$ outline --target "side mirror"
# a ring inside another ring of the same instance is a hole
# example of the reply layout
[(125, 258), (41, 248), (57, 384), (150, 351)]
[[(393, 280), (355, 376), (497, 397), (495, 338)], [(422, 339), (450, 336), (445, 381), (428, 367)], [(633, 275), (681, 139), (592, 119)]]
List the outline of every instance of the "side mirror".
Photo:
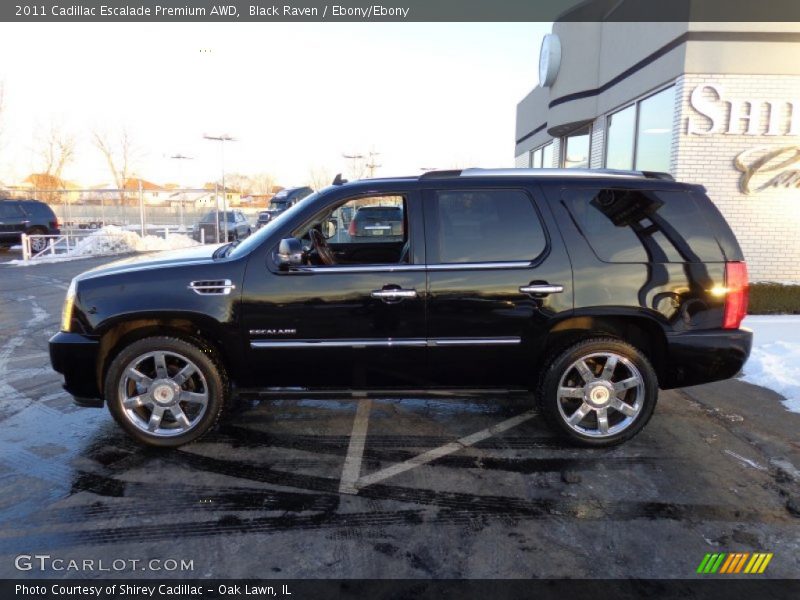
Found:
[(321, 227), (323, 236), (327, 239), (334, 237), (337, 233), (338, 227), (336, 219), (330, 219), (322, 223)]
[(304, 253), (301, 241), (296, 238), (285, 238), (280, 241), (277, 254), (277, 264), (281, 270), (287, 270), (291, 267), (295, 266), (299, 266), (303, 264)]

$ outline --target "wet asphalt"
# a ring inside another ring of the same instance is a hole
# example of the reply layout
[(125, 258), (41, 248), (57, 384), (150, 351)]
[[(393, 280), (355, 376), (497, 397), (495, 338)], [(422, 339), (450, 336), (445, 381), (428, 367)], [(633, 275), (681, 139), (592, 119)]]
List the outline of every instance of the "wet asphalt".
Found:
[[(613, 450), (574, 449), (560, 443), (536, 414), (497, 434), (397, 474), (383, 471), (468, 435), (525, 415), (534, 406), (528, 398), (440, 399), (241, 400), (215, 431), (200, 442), (174, 451), (147, 450), (126, 438), (105, 409), (75, 408), (49, 364), (46, 340), (57, 331), (63, 295), (72, 276), (109, 258), (30, 267), (0, 265), (0, 577), (195, 577), (370, 578), (691, 577), (707, 552), (774, 552), (764, 577), (800, 578), (800, 415), (787, 412), (772, 392), (736, 380), (662, 393), (653, 420), (639, 437)], [(138, 566), (109, 571), (17, 570), (14, 559), (21, 554), (46, 554), (64, 560), (192, 560), (192, 569), (164, 572)], [(354, 494), (341, 491), (345, 466), (354, 451), (351, 438), (358, 413), (367, 430), (355, 475), (365, 482)]]

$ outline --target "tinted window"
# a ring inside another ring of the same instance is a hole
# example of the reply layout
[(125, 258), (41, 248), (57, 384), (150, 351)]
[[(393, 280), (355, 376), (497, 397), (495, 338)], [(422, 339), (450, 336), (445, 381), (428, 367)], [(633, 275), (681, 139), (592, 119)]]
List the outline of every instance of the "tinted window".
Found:
[(4, 202), (0, 202), (0, 218), (7, 219), (18, 219), (24, 216), (24, 214), (16, 203)]
[(471, 191), (444, 191), (436, 193), (437, 199), (439, 263), (531, 261), (545, 250), (546, 240), (540, 220), (529, 196), (521, 190), (475, 190)]
[(682, 192), (599, 189), (578, 189), (563, 191), (563, 199), (579, 228), (599, 259), (608, 262), (701, 262), (722, 260), (721, 251), (705, 216), (688, 193)]

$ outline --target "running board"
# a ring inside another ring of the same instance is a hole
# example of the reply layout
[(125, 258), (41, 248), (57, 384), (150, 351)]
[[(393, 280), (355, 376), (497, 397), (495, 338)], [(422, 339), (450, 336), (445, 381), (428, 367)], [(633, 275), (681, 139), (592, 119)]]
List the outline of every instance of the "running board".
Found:
[(314, 390), (292, 387), (285, 388), (239, 388), (235, 390), (236, 396), (252, 398), (311, 398), (326, 399), (353, 398), (394, 398), (445, 397), (454, 398), (509, 395), (533, 395), (530, 390), (523, 388), (499, 388), (487, 389), (483, 388), (447, 389), (377, 389), (355, 390)]

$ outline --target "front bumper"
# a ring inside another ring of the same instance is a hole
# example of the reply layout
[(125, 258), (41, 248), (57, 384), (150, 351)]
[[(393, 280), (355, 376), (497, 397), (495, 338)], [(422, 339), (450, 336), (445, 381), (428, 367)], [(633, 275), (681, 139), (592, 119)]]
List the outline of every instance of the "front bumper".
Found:
[(84, 406), (103, 406), (102, 395), (98, 387), (97, 370), (97, 362), (100, 343), (98, 339), (75, 333), (58, 332), (49, 341), (49, 348), (51, 363), (54, 370), (64, 375), (65, 382), (63, 388), (74, 397), (77, 404)]
[(747, 360), (751, 351), (753, 335), (747, 328), (736, 330), (713, 330), (681, 333), (667, 336), (667, 355), (664, 362), (664, 371), (659, 387), (666, 389), (702, 384), (731, 378), (739, 372)]

